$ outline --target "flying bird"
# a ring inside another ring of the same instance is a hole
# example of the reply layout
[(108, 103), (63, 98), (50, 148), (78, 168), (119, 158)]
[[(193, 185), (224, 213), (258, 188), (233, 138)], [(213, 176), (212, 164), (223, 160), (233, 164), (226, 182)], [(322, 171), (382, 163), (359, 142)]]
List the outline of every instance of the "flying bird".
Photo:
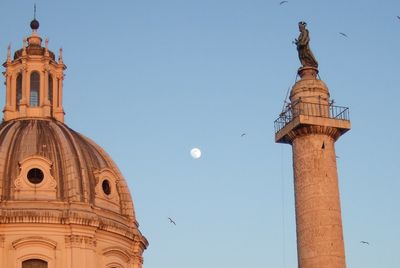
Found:
[(360, 243), (369, 245), (369, 242), (365, 241), (360, 241)]
[(175, 225), (176, 225), (175, 221), (173, 220), (169, 217), (168, 218), (170, 222), (171, 223)]
[(241, 137), (243, 137), (247, 134), (245, 133), (243, 133), (242, 132)]
[(287, 1), (282, 1), (278, 4), (281, 5), (289, 2)]
[(397, 17), (400, 21), (400, 16), (398, 16)]
[(347, 38), (349, 37), (345, 34), (346, 33), (341, 32), (339, 34)]

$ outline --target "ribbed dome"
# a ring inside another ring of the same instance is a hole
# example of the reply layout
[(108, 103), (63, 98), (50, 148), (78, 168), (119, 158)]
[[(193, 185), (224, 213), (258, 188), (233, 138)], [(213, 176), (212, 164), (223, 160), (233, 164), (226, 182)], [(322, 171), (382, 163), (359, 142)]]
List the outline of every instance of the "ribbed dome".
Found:
[(3, 121), (0, 125), (0, 248), (1, 267), (33, 267), (39, 262), (49, 268), (54, 267), (60, 268), (79, 267), (89, 268), (98, 267), (130, 267), (141, 268), (143, 263), (143, 253), (149, 244), (138, 228), (133, 203), (127, 184), (116, 165), (103, 149), (91, 140), (64, 125), (63, 86), (66, 66), (63, 61), (62, 48), (57, 60), (48, 47), (48, 38), (42, 48), (42, 39), (37, 33), (38, 23), (34, 22), (32, 26), (32, 33), (23, 43), (23, 48), (16, 51), (12, 61), (10, 47), (4, 65), (5, 87), (5, 105), (3, 111)]
[[(89, 139), (71, 129), (64, 124), (56, 120), (32, 119), (22, 119), (3, 122), (0, 127), (0, 201), (20, 201), (18, 202), (6, 202), (0, 209), (0, 223), (9, 222), (18, 215), (29, 215), (37, 221), (48, 220), (51, 214), (52, 220), (61, 223), (66, 220), (70, 221), (75, 218), (78, 224), (96, 226), (134, 238), (138, 235), (142, 237), (137, 229), (132, 200), (126, 183), (115, 164), (102, 148)], [(42, 176), (47, 177), (47, 182), (31, 182), (29, 178), (32, 169), (43, 169)], [(48, 175), (46, 175), (46, 166), (48, 166)], [(30, 211), (29, 207), (36, 208)], [(41, 190), (44, 194), (39, 194)]]

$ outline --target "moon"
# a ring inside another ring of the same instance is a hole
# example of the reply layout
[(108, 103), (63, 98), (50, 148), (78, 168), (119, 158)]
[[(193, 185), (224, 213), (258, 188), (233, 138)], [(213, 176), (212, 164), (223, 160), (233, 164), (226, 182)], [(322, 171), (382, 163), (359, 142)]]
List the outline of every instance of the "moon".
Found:
[(202, 154), (200, 149), (198, 148), (194, 148), (192, 149), (191, 149), (190, 153), (191, 157), (195, 159), (199, 159), (201, 157), (201, 153)]

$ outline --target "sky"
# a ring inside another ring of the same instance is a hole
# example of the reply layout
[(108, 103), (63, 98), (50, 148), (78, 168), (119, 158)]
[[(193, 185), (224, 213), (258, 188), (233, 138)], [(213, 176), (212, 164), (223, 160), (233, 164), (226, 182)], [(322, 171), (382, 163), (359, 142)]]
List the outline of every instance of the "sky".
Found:
[[(58, 48), (63, 47), (63, 58), (67, 68), (64, 83), (64, 107), (68, 126), (92, 139), (106, 150), (118, 165), (129, 185), (141, 231), (151, 243), (144, 254), (144, 267), (203, 268), (275, 267), (282, 268), (297, 267), (297, 259), (291, 146), (274, 143), (274, 121), (281, 111), (288, 90), (295, 82), (299, 62), (296, 49), (292, 42), (298, 35), (297, 22), (306, 20), (311, 38), (310, 46), (319, 63), (320, 77), (329, 86), (331, 97), (337, 105), (349, 107), (352, 129), (337, 141), (336, 145), (347, 267), (400, 268), (399, 242), (400, 238), (400, 162), (399, 158), (400, 38), (400, 0), (354, 0), (291, 0), (279, 6), (280, 1), (258, 0), (187, 0), (71, 1), (17, 0), (0, 2), (0, 57), (5, 61), (9, 43), (14, 51), (22, 47), (23, 37), (31, 35), (29, 24), (33, 17), (33, 6), (36, 1), (40, 37), (49, 39), (49, 48), (58, 55)], [(202, 157), (197, 160), (190, 157), (190, 151), (194, 146), (202, 149)], [(0, 105), (4, 105), (4, 87), (1, 83)], [(169, 222), (168, 216), (176, 222), (176, 226)], [(359, 242), (368, 241), (368, 245)]]

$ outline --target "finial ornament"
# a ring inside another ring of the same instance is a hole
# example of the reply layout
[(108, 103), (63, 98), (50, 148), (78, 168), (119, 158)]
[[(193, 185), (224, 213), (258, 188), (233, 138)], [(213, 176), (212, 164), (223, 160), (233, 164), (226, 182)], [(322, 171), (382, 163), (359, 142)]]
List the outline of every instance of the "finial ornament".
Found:
[(10, 62), (11, 60), (11, 44), (8, 45), (7, 54), (7, 62)]
[(58, 58), (59, 62), (62, 62), (63, 60), (63, 51), (62, 46), (59, 51), (59, 57)]
[(46, 36), (45, 43), (45, 50), (44, 55), (48, 57), (49, 56), (49, 52), (48, 47), (49, 40)]
[(306, 29), (307, 23), (301, 20), (298, 24), (300, 33), (297, 39), (295, 39), (294, 44), (296, 44), (298, 53), (299, 59), (302, 65), (302, 67), (309, 67), (318, 68), (318, 63), (313, 54), (309, 46), (310, 37), (309, 36), (309, 31)]
[(34, 4), (34, 18), (31, 22), (30, 25), (31, 29), (35, 32), (39, 27), (39, 22), (40, 21), (36, 20), (36, 4)]

